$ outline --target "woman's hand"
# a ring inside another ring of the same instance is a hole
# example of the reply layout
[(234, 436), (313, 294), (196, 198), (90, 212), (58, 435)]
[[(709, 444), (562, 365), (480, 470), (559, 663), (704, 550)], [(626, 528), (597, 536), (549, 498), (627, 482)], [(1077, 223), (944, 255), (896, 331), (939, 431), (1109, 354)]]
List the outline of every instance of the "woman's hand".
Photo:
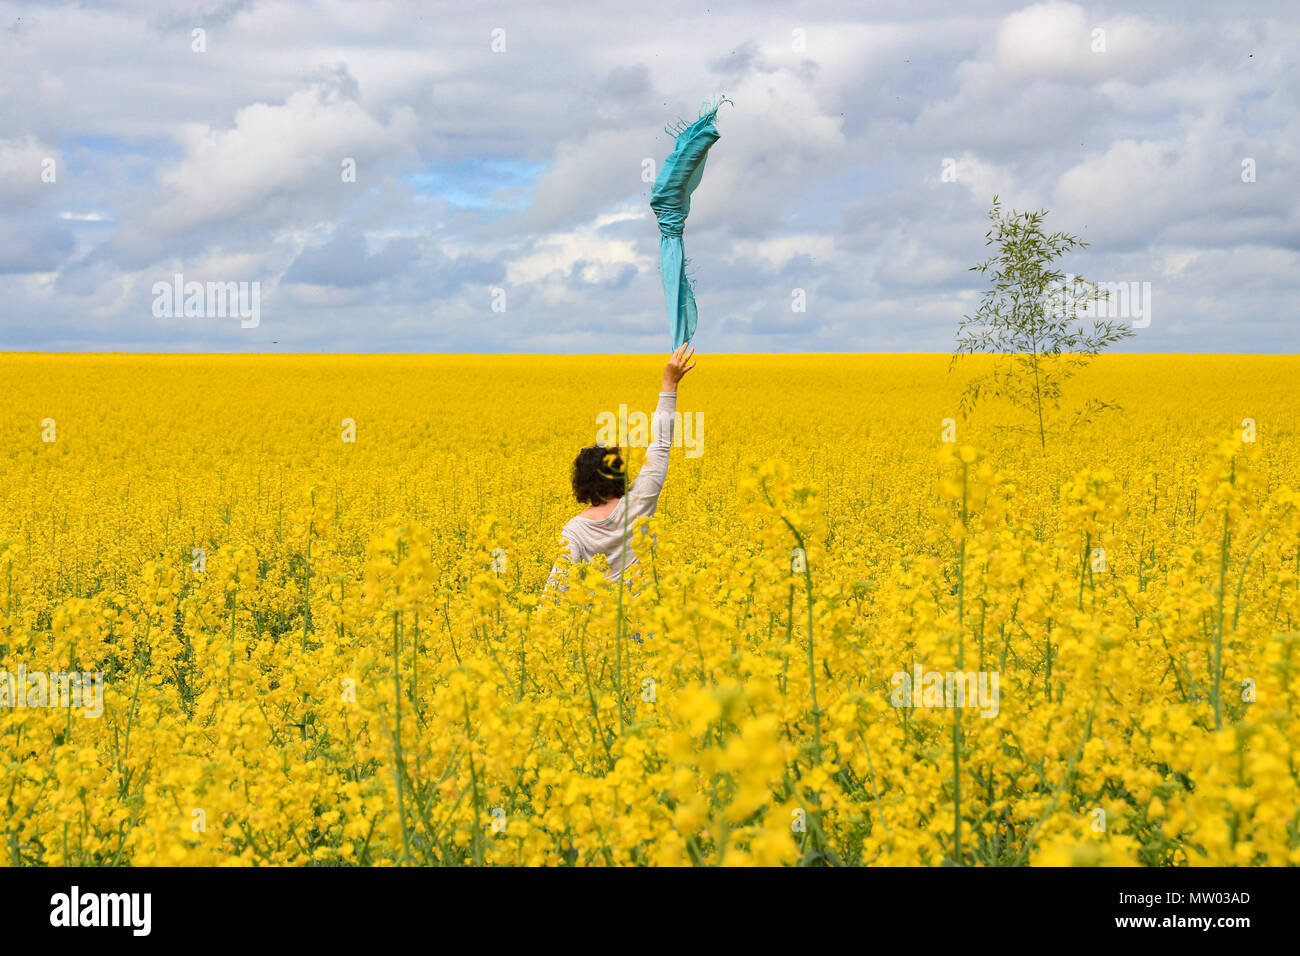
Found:
[(689, 343), (685, 343), (675, 351), (670, 358), (664, 371), (660, 392), (676, 392), (678, 381), (696, 365), (693, 359), (695, 349)]

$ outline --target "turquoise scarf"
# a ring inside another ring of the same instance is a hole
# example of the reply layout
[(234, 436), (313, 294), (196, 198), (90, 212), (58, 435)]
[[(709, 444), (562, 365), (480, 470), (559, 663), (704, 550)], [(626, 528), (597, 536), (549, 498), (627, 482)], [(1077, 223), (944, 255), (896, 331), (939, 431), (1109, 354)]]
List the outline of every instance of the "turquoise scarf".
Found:
[(682, 238), (685, 222), (690, 210), (690, 197), (700, 182), (709, 149), (720, 138), (714, 120), (722, 102), (732, 102), (723, 96), (710, 105), (706, 100), (707, 111), (693, 123), (677, 132), (674, 149), (665, 161), (654, 183), (650, 204), (657, 218), (660, 232), (660, 269), (674, 340), (674, 349), (693, 338), (697, 324), (697, 309), (693, 291), (693, 281), (687, 278)]

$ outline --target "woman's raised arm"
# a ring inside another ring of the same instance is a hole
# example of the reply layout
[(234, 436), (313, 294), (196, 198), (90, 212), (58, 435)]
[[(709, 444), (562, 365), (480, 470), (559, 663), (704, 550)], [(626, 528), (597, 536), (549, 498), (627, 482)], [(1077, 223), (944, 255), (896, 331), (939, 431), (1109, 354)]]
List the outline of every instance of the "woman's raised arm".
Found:
[(628, 506), (634, 516), (653, 514), (666, 477), (673, 436), (677, 388), (682, 377), (695, 366), (694, 350), (687, 342), (673, 352), (663, 373), (658, 402), (652, 422), (653, 439), (647, 450), (645, 461), (630, 490)]

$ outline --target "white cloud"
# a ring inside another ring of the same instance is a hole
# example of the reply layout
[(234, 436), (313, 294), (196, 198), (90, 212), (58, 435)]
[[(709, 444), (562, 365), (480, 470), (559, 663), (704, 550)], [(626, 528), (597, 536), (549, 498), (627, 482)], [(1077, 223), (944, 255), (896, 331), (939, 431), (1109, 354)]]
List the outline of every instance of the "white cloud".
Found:
[[(282, 106), (257, 103), (239, 110), (230, 129), (215, 129), (205, 124), (189, 124), (179, 132), (184, 158), (160, 172), (158, 193), (133, 209), (117, 242), (126, 254), (149, 258), (163, 253), (170, 239), (235, 223), (245, 226), (289, 215), (299, 221), (336, 209), (359, 190), (378, 184), (378, 167), (407, 149), (416, 124), (413, 110), (399, 108), (387, 123), (377, 119), (336, 85), (326, 83), (292, 94)], [(344, 161), (355, 163), (356, 182), (343, 180)]]
[(779, 269), (796, 256), (805, 256), (819, 260), (829, 260), (834, 254), (835, 244), (833, 235), (803, 234), (765, 240), (736, 240), (731, 243), (731, 257), (733, 261), (746, 262), (762, 261), (774, 269)]
[(1164, 219), (1171, 195), (1181, 191), (1185, 183), (1179, 181), (1176, 155), (1167, 145), (1146, 141), (1140, 142), (1126, 139), (1112, 143), (1104, 153), (1092, 156), (1063, 173), (1057, 185), (1056, 194), (1065, 216), (1095, 225), (1104, 235), (1125, 235), (1136, 229), (1152, 230)]
[(963, 272), (968, 265), (945, 255), (931, 245), (914, 238), (906, 238), (893, 245), (887, 250), (880, 271), (880, 276), (902, 287), (922, 288), (939, 286), (948, 282)]
[[(969, 152), (964, 152), (953, 158), (955, 164), (956, 182), (966, 186), (972, 199), (983, 206), (988, 206), (993, 196), (998, 196), (1004, 207), (1022, 209), (1038, 208), (1041, 204), (1041, 199), (1010, 166), (985, 161)], [(937, 178), (942, 182), (942, 172), (937, 170)]]
[(623, 210), (598, 216), (590, 222), (569, 231), (547, 234), (531, 244), (527, 251), (507, 261), (507, 281), (513, 285), (532, 283), (556, 274), (569, 276), (580, 262), (584, 267), (581, 274), (583, 281), (594, 283), (607, 280), (629, 264), (640, 271), (657, 268), (657, 257), (646, 254), (635, 239), (614, 239), (601, 233), (604, 228), (615, 223), (649, 218), (648, 213), (637, 210)]
[[(19, 139), (0, 139), (0, 201), (7, 202), (26, 201), (57, 186), (59, 176), (66, 173), (59, 151), (40, 143), (32, 135)], [(53, 168), (54, 183), (46, 182), (42, 177), (45, 170)]]
[(524, 220), (524, 227), (531, 231), (570, 225), (604, 207), (613, 199), (623, 198), (640, 187), (643, 158), (653, 158), (654, 137), (652, 131), (644, 129), (623, 130), (619, 131), (600, 129), (588, 133), (578, 125), (579, 138), (559, 143), (552, 166), (537, 182), (534, 201)]
[(1005, 17), (998, 26), (995, 44), (995, 63), (1005, 75), (1019, 82), (1029, 78), (1044, 78), (1069, 81), (1109, 79), (1150, 75), (1175, 51), (1174, 28), (1166, 24), (1160, 31), (1142, 19), (1130, 16), (1102, 18), (1091, 16), (1079, 5), (1062, 2), (1049, 2), (1032, 5)]
[(862, 159), (849, 153), (841, 117), (830, 114), (804, 80), (792, 70), (783, 68), (767, 73), (747, 75), (728, 94), (736, 106), (722, 105), (717, 124), (721, 138), (710, 152), (701, 186), (694, 197), (688, 226), (723, 227), (733, 231), (770, 229), (777, 225), (784, 204), (779, 201), (778, 184), (805, 189)]

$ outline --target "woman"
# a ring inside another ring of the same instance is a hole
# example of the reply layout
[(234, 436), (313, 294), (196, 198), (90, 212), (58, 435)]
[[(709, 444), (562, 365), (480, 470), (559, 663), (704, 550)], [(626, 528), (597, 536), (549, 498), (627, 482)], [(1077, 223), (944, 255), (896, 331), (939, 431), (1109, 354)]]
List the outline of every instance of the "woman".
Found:
[[(694, 365), (694, 349), (686, 342), (671, 355), (663, 374), (658, 404), (652, 420), (652, 437), (642, 469), (624, 497), (625, 486), (624, 463), (617, 447), (592, 446), (580, 450), (573, 464), (572, 485), (576, 498), (591, 506), (566, 523), (561, 532), (572, 561), (587, 561), (599, 554), (605, 554), (609, 565), (608, 578), (613, 580), (638, 560), (624, 536), (639, 518), (653, 516), (666, 476), (673, 433), (676, 394), (679, 381)], [(563, 577), (564, 571), (556, 565), (548, 580), (548, 587)]]

